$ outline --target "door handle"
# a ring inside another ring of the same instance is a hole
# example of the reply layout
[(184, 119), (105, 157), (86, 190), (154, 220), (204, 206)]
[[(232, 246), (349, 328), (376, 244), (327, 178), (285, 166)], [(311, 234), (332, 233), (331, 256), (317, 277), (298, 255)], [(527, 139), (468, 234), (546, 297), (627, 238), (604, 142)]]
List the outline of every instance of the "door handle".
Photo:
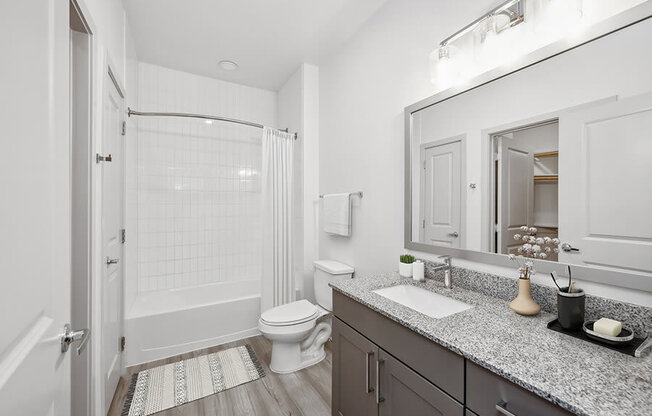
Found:
[(566, 242), (561, 244), (561, 249), (565, 252), (579, 252), (580, 250), (578, 248), (572, 247), (570, 243), (569, 243)]
[(506, 416), (518, 416), (508, 410), (507, 407), (507, 402), (506, 402), (502, 400), (496, 404), (495, 409), (500, 413)]
[(374, 352), (372, 351), (370, 352), (366, 352), (365, 357), (366, 355), (366, 367), (365, 365), (366, 371), (366, 380), (365, 378), (366, 386), (366, 393), (370, 393), (374, 391), (374, 387), (370, 387), (370, 371), (369, 367), (370, 367), (369, 363), (370, 357), (374, 356)]
[(385, 401), (384, 397), (380, 397), (380, 365), (385, 362), (383, 361), (385, 360), (380, 359), (376, 361), (376, 389), (375, 387), (376, 393), (376, 403), (379, 404)]
[(80, 343), (77, 349), (77, 355), (81, 354), (87, 345), (90, 333), (90, 329), (85, 329), (78, 331), (73, 331), (70, 324), (64, 324), (64, 332), (61, 336), (61, 352), (64, 353), (68, 351), (70, 346), (73, 342), (80, 342)]
[(459, 234), (456, 230), (455, 232), (449, 233), (448, 236), (455, 237), (455, 238), (459, 237)]
[(107, 256), (106, 259), (106, 263), (107, 265), (116, 264), (119, 262), (119, 258), (111, 258)]

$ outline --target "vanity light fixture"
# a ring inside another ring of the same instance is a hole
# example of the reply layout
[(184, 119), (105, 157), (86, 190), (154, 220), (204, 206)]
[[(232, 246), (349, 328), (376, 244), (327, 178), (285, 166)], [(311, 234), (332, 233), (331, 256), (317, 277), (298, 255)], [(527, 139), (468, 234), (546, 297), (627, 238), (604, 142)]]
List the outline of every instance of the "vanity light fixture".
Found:
[(517, 25), (524, 21), (524, 4), (525, 0), (509, 0), (479, 18), (440, 42), (439, 47), (439, 59), (449, 58), (448, 44), (458, 39), (474, 30), (484, 27), (486, 31), (492, 30), (498, 33), (504, 30)]

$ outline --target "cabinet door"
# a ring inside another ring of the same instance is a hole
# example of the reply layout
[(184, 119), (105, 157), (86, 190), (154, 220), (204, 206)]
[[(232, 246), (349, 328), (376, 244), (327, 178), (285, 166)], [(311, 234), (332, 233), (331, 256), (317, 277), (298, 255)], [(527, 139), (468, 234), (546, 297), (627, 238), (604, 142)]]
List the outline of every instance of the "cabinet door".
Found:
[(375, 364), (378, 353), (377, 346), (334, 316), (333, 321), (332, 341), (333, 361), (332, 386), (332, 416), (377, 416), (378, 408), (375, 398), (376, 375), (375, 370)]
[(380, 393), (379, 416), (400, 416), (404, 415), (417, 416), (423, 415), (464, 416), (464, 407), (437, 387), (397, 360), (384, 351), (380, 349), (379, 360), (379, 372), (380, 376), (378, 389)]

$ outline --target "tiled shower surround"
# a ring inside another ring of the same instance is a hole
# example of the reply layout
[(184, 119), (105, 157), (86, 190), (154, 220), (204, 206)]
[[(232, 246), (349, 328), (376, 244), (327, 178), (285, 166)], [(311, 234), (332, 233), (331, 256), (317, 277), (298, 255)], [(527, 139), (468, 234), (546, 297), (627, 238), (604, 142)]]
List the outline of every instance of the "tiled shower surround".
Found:
[[(203, 120), (160, 117), (142, 117), (138, 121), (138, 292), (186, 287), (219, 282), (259, 279), (261, 271), (261, 133), (259, 129), (217, 122), (209, 123)], [(275, 93), (235, 85), (141, 63), (139, 105), (143, 111), (178, 111), (221, 115), (273, 124), (275, 117)]]

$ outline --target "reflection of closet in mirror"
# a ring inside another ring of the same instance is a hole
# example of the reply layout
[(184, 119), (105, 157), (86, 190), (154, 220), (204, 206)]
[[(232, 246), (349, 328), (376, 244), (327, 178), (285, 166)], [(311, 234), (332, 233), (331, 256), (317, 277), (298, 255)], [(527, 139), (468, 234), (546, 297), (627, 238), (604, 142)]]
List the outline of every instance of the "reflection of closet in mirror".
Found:
[[(558, 176), (559, 134), (557, 120), (526, 126), (492, 135), (494, 162), (493, 176), (494, 220), (495, 225), (492, 252), (504, 254), (515, 254), (524, 241), (514, 240), (514, 235), (519, 233), (520, 226), (537, 227), (536, 237), (558, 237)], [(557, 261), (557, 254), (549, 252), (547, 260)]]

